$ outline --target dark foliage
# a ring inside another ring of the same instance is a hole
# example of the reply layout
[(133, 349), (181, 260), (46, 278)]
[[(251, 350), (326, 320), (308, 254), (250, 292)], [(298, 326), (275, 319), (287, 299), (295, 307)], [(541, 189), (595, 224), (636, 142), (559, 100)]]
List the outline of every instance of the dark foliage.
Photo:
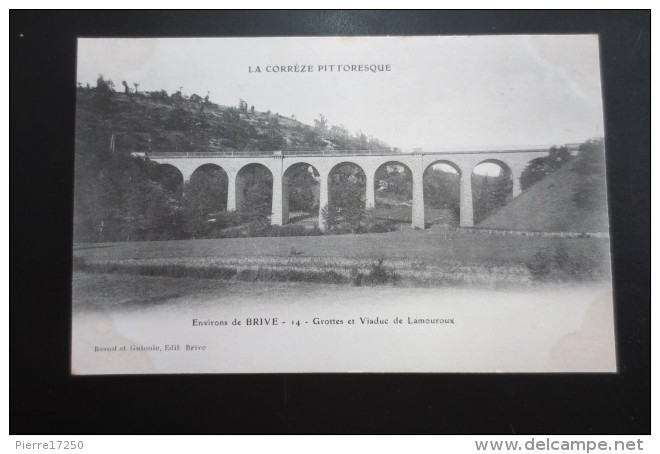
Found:
[(540, 158), (533, 159), (526, 167), (521, 174), (520, 179), (521, 189), (524, 190), (544, 178), (548, 175), (561, 167), (570, 160), (572, 156), (566, 147), (558, 147), (554, 146), (549, 149), (548, 155)]
[(289, 194), (289, 211), (299, 211), (309, 213), (316, 209), (316, 199), (314, 194), (318, 192), (317, 188), (319, 184), (315, 177), (318, 178), (318, 173), (311, 167), (304, 165), (295, 165), (287, 171)]
[(513, 183), (509, 172), (502, 169), (498, 176), (491, 176), (472, 174), (474, 222), (479, 223), (490, 215), (509, 202), (512, 198), (512, 187)]
[(460, 200), (459, 196), (460, 190), (460, 176), (456, 173), (445, 171), (431, 167), (424, 173), (424, 200), (425, 206), (441, 209), (450, 209), (458, 211), (460, 207)]
[(324, 220), (326, 230), (331, 233), (346, 229), (354, 234), (358, 231), (365, 215), (366, 177), (362, 169), (353, 164), (345, 163), (334, 168), (329, 177), (329, 204), (322, 209), (321, 215)]
[(354, 286), (369, 286), (389, 284), (395, 284), (399, 281), (399, 277), (393, 269), (391, 269), (384, 265), (384, 258), (381, 257), (372, 262), (367, 273), (365, 273), (356, 268), (351, 269), (351, 281)]
[(573, 199), (578, 208), (585, 209), (593, 209), (606, 210), (606, 188), (605, 165), (604, 143), (602, 139), (593, 139), (586, 142), (580, 146), (578, 154), (572, 164), (571, 170), (581, 176), (580, 180), (576, 186)]
[(551, 282), (560, 282), (592, 280), (596, 280), (606, 278), (609, 273), (605, 264), (608, 262), (603, 260), (598, 251), (583, 251), (579, 253), (568, 249), (564, 244), (561, 243), (553, 248), (544, 248), (537, 251), (529, 261), (527, 261), (526, 265), (531, 274), (533, 280)]
[(219, 216), (226, 210), (226, 204), (228, 184), (226, 172), (214, 166), (205, 166), (195, 171), (191, 178), (190, 182), (186, 184), (183, 199), (183, 214), (185, 221), (185, 233), (191, 237), (206, 237), (209, 231), (226, 227), (222, 221), (227, 220)]

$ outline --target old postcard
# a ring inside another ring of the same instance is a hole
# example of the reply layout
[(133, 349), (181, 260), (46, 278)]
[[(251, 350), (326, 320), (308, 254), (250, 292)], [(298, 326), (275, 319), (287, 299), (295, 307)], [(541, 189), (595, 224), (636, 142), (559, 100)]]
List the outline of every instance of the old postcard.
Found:
[(520, 36), (453, 36), (283, 38), (78, 39), (72, 303), (72, 374), (402, 372), (616, 372), (611, 271), (598, 39), (596, 35)]

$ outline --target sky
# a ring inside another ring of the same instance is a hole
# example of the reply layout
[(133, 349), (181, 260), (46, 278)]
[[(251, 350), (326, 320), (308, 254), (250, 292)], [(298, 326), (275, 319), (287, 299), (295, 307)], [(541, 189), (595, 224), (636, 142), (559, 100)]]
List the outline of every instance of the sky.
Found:
[[(181, 88), (184, 95), (210, 93), (211, 101), (224, 105), (237, 105), (240, 98), (259, 111), (270, 110), (312, 125), (321, 113), (333, 125), (342, 125), (353, 134), (358, 130), (408, 152), (417, 147), (427, 151), (562, 145), (602, 135), (603, 120), (597, 35), (530, 36), (257, 38), (108, 39), (102, 38), (78, 39), (78, 83), (94, 85), (99, 74), (114, 81), (119, 91), (123, 80), (139, 83), (140, 92), (165, 89), (170, 94)], [(389, 71), (336, 71), (336, 67), (346, 65), (389, 66)], [(312, 72), (267, 72), (266, 67), (296, 65), (314, 68)], [(331, 73), (328, 65), (336, 65)]]

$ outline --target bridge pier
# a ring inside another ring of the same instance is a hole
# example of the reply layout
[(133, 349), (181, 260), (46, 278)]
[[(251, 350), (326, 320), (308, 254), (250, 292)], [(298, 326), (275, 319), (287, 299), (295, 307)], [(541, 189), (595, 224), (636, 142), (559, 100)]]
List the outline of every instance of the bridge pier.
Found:
[(375, 207), (375, 169), (364, 168), (364, 170), (366, 177), (366, 208), (367, 210), (376, 208)]
[(519, 178), (518, 179), (515, 175), (512, 177), (513, 183), (513, 189), (512, 194), (513, 198), (515, 198), (520, 195), (521, 191), (521, 188)]
[(513, 183), (513, 199), (520, 195), (521, 191), (521, 187), (520, 178), (522, 173), (524, 169), (524, 165), (515, 165), (517, 166), (512, 166), (511, 171), (511, 175)]
[(425, 213), (423, 187), (424, 168), (423, 163), (423, 156), (420, 154), (414, 156), (413, 166), (410, 168), (412, 176), (412, 190), (413, 194), (412, 205), (412, 228), (423, 229), (425, 228)]
[(320, 230), (325, 231), (325, 224), (324, 219), (322, 215), (323, 209), (327, 207), (329, 200), (329, 170), (316, 167), (320, 176), (319, 199), (319, 207), (318, 226)]
[(245, 192), (245, 182), (241, 176), (237, 173), (235, 177), (235, 211), (242, 211), (245, 207), (244, 208)]
[(283, 175), (282, 180), (282, 225), (289, 223), (289, 201), (290, 191), (289, 178), (287, 175)]
[(473, 210), (472, 187), (472, 169), (463, 169), (460, 178), (460, 227), (474, 227), (473, 218)]
[(232, 172), (227, 171), (228, 181), (227, 203), (226, 207), (227, 211), (237, 211), (237, 193), (236, 189), (237, 181), (237, 173), (232, 171)]
[(190, 182), (190, 180), (194, 171), (195, 170), (190, 168), (184, 167), (183, 167), (179, 169), (182, 174), (184, 184)]
[(282, 166), (283, 162), (283, 157), (280, 153), (273, 156), (275, 160), (274, 166), (271, 166), (271, 171), (273, 179), (272, 194), (272, 202), (271, 225), (283, 225), (284, 221), (283, 216), (283, 191), (284, 191)]

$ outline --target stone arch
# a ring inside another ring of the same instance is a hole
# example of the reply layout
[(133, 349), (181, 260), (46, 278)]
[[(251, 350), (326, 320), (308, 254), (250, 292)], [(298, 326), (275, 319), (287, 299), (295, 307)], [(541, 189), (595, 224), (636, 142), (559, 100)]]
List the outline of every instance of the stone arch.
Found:
[(375, 170), (374, 175), (373, 190), (375, 191), (374, 206), (376, 217), (394, 221), (400, 223), (412, 223), (413, 182), (414, 176), (409, 166), (401, 161), (394, 160), (381, 163)]
[(306, 162), (297, 162), (288, 166), (283, 173), (282, 190), (282, 215), (284, 224), (289, 221), (291, 212), (300, 218), (313, 217), (318, 217), (320, 214), (319, 198), (320, 194), (320, 173), (316, 167)]
[(480, 161), (472, 167), (472, 173), (479, 166), (485, 164), (492, 164), (498, 166), (503, 170), (509, 175), (513, 173), (510, 165), (505, 160), (494, 158), (485, 159)]
[(329, 185), (332, 183), (333, 179), (338, 180), (338, 172), (347, 167), (352, 167), (360, 171), (356, 173), (356, 178), (358, 181), (358, 183), (366, 188), (367, 172), (364, 167), (354, 162), (350, 161), (344, 161), (334, 165), (328, 172), (328, 179)]
[(192, 172), (189, 181), (189, 190), (193, 190), (199, 192), (202, 197), (209, 198), (209, 206), (214, 211), (225, 211), (227, 207), (229, 181), (227, 172), (220, 165), (212, 163), (207, 163), (199, 166)]
[(226, 170), (221, 166), (219, 164), (213, 163), (206, 163), (198, 166), (192, 171), (191, 176), (191, 180), (193, 177), (197, 172), (211, 170), (211, 169), (216, 170), (218, 170), (222, 172), (226, 175), (228, 175)]
[(165, 189), (175, 192), (182, 190), (184, 182), (184, 174), (177, 166), (167, 163), (159, 164), (155, 167), (156, 176), (156, 180), (160, 182)]
[(462, 170), (459, 165), (450, 160), (443, 159), (439, 159), (434, 161), (428, 165), (426, 167), (424, 170), (425, 174), (431, 167), (438, 165), (444, 165), (450, 167), (455, 170), (456, 174), (460, 177), (463, 173)]
[[(478, 224), (492, 214), (510, 202), (513, 197), (513, 173), (511, 168), (508, 163), (500, 159), (486, 159), (479, 162), (473, 167), (471, 175), (472, 201), (474, 216), (474, 223)], [(500, 171), (496, 176), (492, 170), (484, 169), (483, 164), (500, 167)], [(477, 171), (480, 166), (482, 166), (482, 172)]]
[(272, 211), (273, 185), (273, 173), (266, 165), (259, 163), (248, 163), (239, 169), (236, 174), (235, 183), (236, 211), (249, 211), (258, 214), (270, 215)]
[(461, 179), (463, 171), (454, 161), (440, 159), (430, 163), (424, 170), (423, 176), (424, 194), (424, 205), (425, 223), (458, 226), (464, 213), (461, 213)]
[(366, 173), (367, 173), (363, 166), (355, 162), (351, 161), (343, 161), (342, 162), (338, 162), (338, 163), (333, 165), (327, 175), (331, 175), (337, 169), (341, 166), (348, 165), (358, 167), (364, 174), (366, 178)]

